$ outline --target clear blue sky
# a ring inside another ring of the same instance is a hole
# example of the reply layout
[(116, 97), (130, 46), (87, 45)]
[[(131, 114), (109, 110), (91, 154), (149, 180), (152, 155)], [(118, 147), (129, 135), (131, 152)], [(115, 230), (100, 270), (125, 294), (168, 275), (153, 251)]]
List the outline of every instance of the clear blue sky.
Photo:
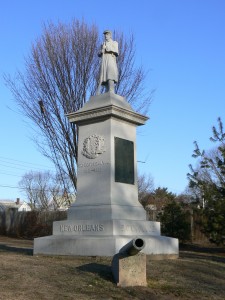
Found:
[(1, 139), (0, 156), (0, 199), (13, 199), (24, 196), (16, 187), (21, 177), (26, 171), (39, 169), (46, 170), (53, 168), (49, 161), (40, 155), (30, 138), (31, 133), (29, 124), (18, 111), (17, 107), (9, 90), (5, 86), (2, 76), (5, 72), (13, 75), (17, 69), (22, 70), (24, 65), (24, 59), (29, 53), (31, 44), (42, 32), (43, 23), (49, 21), (62, 21), (69, 22), (74, 18), (84, 18), (87, 23), (95, 22), (102, 32), (105, 28), (122, 30), (126, 34), (133, 32), (136, 38), (137, 54), (137, 62), (143, 63), (146, 68), (150, 70), (146, 85), (151, 89), (156, 89), (149, 113), (150, 119), (146, 125), (138, 130), (138, 159), (147, 163), (137, 165), (140, 171), (153, 176), (156, 187), (168, 187), (169, 191), (179, 194), (184, 190), (187, 184), (186, 174), (189, 170), (187, 165), (194, 162), (191, 156), (193, 149), (193, 141), (197, 140), (202, 148), (208, 149), (213, 146), (209, 141), (212, 126), (216, 124), (217, 118), (221, 117), (225, 126), (225, 0), (219, 0), (120, 0), (109, 1), (95, 0), (40, 0), (36, 1), (20, 0), (10, 0), (1, 2), (0, 19), (0, 36), (1, 40), (0, 55), (0, 94), (1, 100), (0, 135)]

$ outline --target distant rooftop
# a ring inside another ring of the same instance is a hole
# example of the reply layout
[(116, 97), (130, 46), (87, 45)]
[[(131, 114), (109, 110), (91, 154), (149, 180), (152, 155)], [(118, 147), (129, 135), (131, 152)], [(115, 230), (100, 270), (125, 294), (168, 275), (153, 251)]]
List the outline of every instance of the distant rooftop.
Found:
[(23, 204), (24, 206), (24, 201), (20, 201), (19, 197), (18, 199), (17, 197), (16, 201), (6, 199), (2, 199), (2, 201), (0, 198), (0, 210), (3, 209), (3, 210), (7, 208), (15, 208), (19, 209)]

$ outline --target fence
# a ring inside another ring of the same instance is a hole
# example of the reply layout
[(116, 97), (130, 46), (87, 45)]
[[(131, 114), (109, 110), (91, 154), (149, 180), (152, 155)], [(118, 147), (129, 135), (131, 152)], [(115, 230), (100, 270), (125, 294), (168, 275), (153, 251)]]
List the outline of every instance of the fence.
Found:
[[(19, 212), (14, 209), (8, 209), (0, 213), (0, 235), (5, 235), (13, 237), (32, 238), (44, 236), (52, 234), (52, 226), (54, 221), (65, 220), (67, 219), (67, 211), (51, 211), (43, 212), (39, 211), (23, 212)], [(191, 211), (189, 219), (190, 224), (191, 228), (191, 242), (196, 243), (202, 244), (208, 243), (208, 238), (203, 234), (201, 226), (201, 220), (202, 216), (200, 216), (195, 212)], [(156, 221), (157, 210), (155, 211), (154, 216), (149, 213), (149, 220)]]
[(67, 211), (49, 211), (45, 212), (37, 211), (23, 212), (19, 212), (14, 209), (8, 209), (0, 213), (0, 234), (9, 236), (13, 237), (32, 238), (44, 236), (52, 234), (52, 227), (53, 221), (65, 220), (67, 217)]
[(191, 231), (191, 240), (193, 243), (206, 244), (210, 243), (208, 238), (204, 233), (202, 229), (202, 223), (204, 219), (204, 216), (200, 215), (195, 211), (192, 211), (191, 215), (190, 213)]
[[(203, 216), (198, 214), (198, 211), (192, 210), (194, 209), (189, 209), (190, 214), (187, 214), (187, 221), (189, 222), (191, 231), (190, 238), (190, 242), (200, 244), (208, 244), (209, 242), (209, 240), (205, 234), (203, 233), (202, 223), (204, 217)], [(157, 217), (161, 210), (147, 210), (148, 220), (153, 221), (158, 221)]]

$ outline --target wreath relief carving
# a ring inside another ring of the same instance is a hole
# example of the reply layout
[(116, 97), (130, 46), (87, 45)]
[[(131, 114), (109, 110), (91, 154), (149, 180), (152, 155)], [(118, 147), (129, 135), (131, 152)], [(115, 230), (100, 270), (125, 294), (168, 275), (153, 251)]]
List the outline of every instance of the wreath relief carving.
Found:
[(86, 157), (90, 159), (93, 159), (97, 157), (106, 151), (105, 146), (105, 139), (101, 136), (95, 134), (86, 138), (83, 143), (83, 149), (81, 153)]

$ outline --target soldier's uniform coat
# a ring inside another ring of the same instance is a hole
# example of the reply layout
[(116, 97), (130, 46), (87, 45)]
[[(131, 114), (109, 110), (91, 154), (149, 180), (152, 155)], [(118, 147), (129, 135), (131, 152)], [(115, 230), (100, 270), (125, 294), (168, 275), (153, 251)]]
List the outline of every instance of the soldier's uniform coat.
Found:
[(108, 80), (113, 80), (114, 82), (118, 82), (118, 70), (116, 60), (117, 55), (118, 57), (118, 43), (115, 41), (112, 40), (104, 42), (106, 46), (105, 52), (102, 55), (101, 51), (98, 55), (102, 57), (101, 74), (100, 80), (102, 85), (106, 85)]

